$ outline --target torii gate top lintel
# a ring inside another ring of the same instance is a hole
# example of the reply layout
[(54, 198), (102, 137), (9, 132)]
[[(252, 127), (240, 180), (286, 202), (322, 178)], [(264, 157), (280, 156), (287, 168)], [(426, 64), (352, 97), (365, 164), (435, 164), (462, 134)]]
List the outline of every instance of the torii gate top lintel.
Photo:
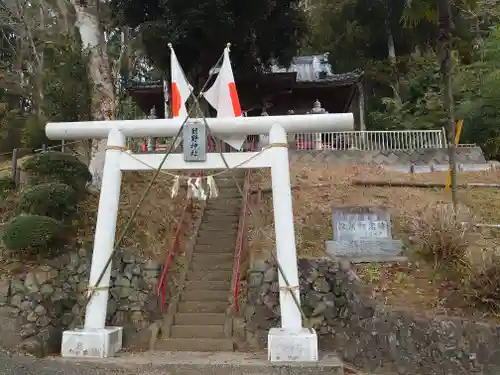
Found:
[[(329, 132), (352, 131), (354, 126), (354, 118), (352, 113), (343, 113), (341, 114), (317, 114), (285, 116), (240, 117), (234, 118), (206, 118), (207, 123), (214, 135), (233, 135), (268, 134), (273, 124), (280, 124), (287, 133), (314, 132)], [(111, 129), (118, 129), (127, 137), (171, 137), (177, 134), (184, 121), (178, 117), (172, 119), (151, 119), (129, 120), (95, 121), (47, 123), (46, 128), (46, 134), (49, 139), (57, 140), (106, 139)], [(202, 122), (205, 120), (192, 118), (189, 122)]]

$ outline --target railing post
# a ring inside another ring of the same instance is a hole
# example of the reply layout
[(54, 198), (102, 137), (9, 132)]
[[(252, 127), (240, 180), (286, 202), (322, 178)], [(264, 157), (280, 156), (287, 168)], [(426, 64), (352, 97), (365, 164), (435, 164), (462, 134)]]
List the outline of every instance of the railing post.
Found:
[(321, 133), (315, 133), (315, 149), (317, 150), (321, 150), (322, 148), (322, 144)]

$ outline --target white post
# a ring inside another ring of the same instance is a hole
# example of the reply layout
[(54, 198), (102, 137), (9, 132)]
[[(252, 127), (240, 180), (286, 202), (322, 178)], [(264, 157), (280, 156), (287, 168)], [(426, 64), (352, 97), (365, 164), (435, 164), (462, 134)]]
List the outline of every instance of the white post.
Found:
[(322, 133), (315, 133), (315, 150), (322, 150)]
[(294, 293), (298, 301), (300, 301), (300, 294), (298, 288), (298, 273), (296, 249), (291, 190), (287, 141), (286, 133), (282, 127), (278, 125), (274, 125), (271, 130), (269, 136), (270, 145), (273, 145), (269, 153), (269, 157), (271, 163), (273, 206), (275, 222), (276, 251), (278, 260), (290, 285), (296, 288), (291, 291), (287, 290), (285, 282), (280, 273), (279, 275), (281, 318), (281, 324), (282, 328), (294, 330), (300, 330), (302, 327), (302, 321), (300, 312), (296, 305), (291, 293)]
[(93, 292), (90, 300), (86, 307), (86, 311), (84, 328), (64, 332), (62, 341), (61, 354), (65, 357), (97, 357), (102, 358), (114, 355), (122, 346), (122, 327), (105, 327), (111, 270), (111, 263), (107, 268), (98, 285), (96, 285), (99, 277), (105, 268), (107, 262), (113, 251), (114, 245), (119, 202), (122, 172), (120, 166), (121, 155), (126, 143), (125, 135), (117, 129), (112, 129), (109, 133), (107, 143), (98, 211), (93, 250), (89, 284), (89, 291)]
[[(268, 348), (268, 356), (270, 360), (275, 362), (292, 361), (317, 361), (318, 355), (317, 337), (314, 331), (303, 328), (301, 314), (296, 302), (300, 303), (300, 295), (294, 226), (288, 152), (287, 135), (284, 129), (279, 124), (273, 125), (269, 134), (269, 139), (271, 147), (269, 155), (271, 162), (272, 185), (277, 259), (289, 284), (289, 287), (279, 272), (281, 323), (282, 328), (274, 328), (269, 331)], [(296, 296), (295, 302), (292, 293)]]
[[(125, 136), (118, 130), (112, 129), (109, 134), (107, 145), (99, 203), (97, 221), (95, 230), (93, 251), (89, 284), (89, 288), (96, 286), (97, 281), (113, 251), (114, 246), (121, 184), (122, 173), (120, 167), (121, 153), (125, 146)], [(106, 314), (109, 290), (106, 288), (109, 286), (111, 271), (111, 264), (107, 269), (93, 294), (91, 299), (86, 308), (85, 323), (85, 329), (101, 329), (105, 327)]]

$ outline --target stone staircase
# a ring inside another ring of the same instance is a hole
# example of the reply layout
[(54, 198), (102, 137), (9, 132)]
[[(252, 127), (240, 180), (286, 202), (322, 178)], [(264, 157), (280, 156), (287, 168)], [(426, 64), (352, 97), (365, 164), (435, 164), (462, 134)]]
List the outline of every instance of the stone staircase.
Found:
[[(155, 349), (170, 351), (232, 351), (234, 347), (234, 341), (232, 335), (232, 319), (229, 313), (233, 272), (233, 259), (238, 232), (239, 216), (243, 200), (232, 178), (229, 176), (225, 179), (217, 179), (219, 194), (218, 198), (208, 200), (202, 219), (192, 253), (188, 254), (183, 276), (180, 281), (178, 297), (168, 301), (169, 307), (165, 320), (161, 339), (156, 342)], [(244, 171), (237, 171), (235, 177), (243, 190), (244, 181)]]

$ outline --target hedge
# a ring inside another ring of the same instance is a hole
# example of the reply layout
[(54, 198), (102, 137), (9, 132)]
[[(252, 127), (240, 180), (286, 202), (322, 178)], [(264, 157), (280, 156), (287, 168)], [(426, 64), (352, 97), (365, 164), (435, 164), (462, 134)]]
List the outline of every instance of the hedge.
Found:
[(64, 227), (62, 223), (50, 217), (35, 215), (21, 215), (13, 218), (4, 228), (2, 239), (7, 249), (11, 251), (11, 255), (21, 260), (27, 260), (42, 257), (50, 257), (56, 254), (64, 238)]
[(83, 191), (88, 183), (91, 179), (91, 175), (86, 165), (73, 155), (64, 153), (51, 151), (34, 155), (23, 163), (22, 169), (28, 173), (30, 184), (34, 185), (46, 182), (58, 182), (66, 184), (72, 187), (78, 192)]
[(59, 220), (63, 220), (73, 215), (76, 211), (78, 200), (78, 196), (76, 192), (71, 186), (60, 183), (47, 183), (34, 186), (24, 191), (19, 200), (17, 206), (17, 212), (19, 213), (46, 216)]

